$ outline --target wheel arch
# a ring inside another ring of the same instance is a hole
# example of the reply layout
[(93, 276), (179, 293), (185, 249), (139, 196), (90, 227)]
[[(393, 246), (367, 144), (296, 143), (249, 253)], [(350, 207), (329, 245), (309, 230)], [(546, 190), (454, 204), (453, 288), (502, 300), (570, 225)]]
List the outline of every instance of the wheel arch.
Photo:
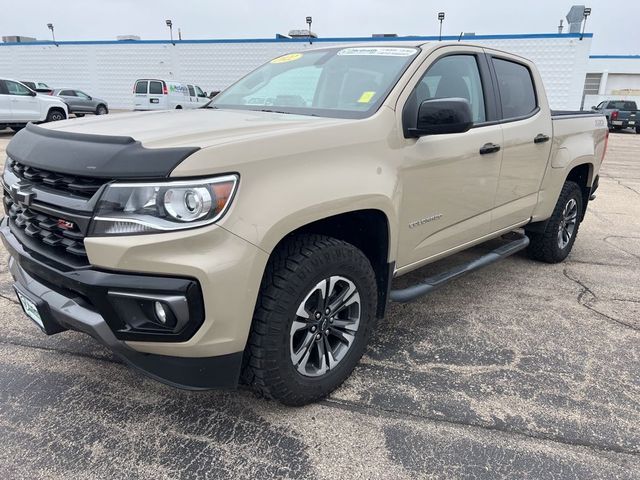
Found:
[(381, 210), (372, 208), (352, 211), (337, 214), (316, 220), (296, 228), (280, 239), (273, 250), (278, 249), (282, 244), (293, 236), (301, 234), (319, 234), (329, 236), (349, 243), (361, 250), (370, 261), (375, 273), (378, 290), (377, 317), (382, 318), (386, 309), (387, 297), (394, 269), (394, 262), (390, 261), (391, 234), (389, 217)]
[(64, 119), (68, 119), (68, 117), (70, 110), (66, 111), (63, 107), (54, 105), (54, 106), (49, 107), (49, 108), (46, 115), (44, 120), (46, 121), (50, 114), (55, 111), (58, 111), (62, 113), (64, 117)]

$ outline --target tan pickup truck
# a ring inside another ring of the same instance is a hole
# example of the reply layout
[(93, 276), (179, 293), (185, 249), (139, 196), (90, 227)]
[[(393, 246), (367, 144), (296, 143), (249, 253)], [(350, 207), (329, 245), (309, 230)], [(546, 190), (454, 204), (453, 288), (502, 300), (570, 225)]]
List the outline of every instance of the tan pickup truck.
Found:
[[(228, 88), (203, 109), (129, 114), (65, 121), (45, 126), (30, 125), (11, 140), (3, 176), (5, 216), (0, 228), (16, 290), (26, 314), (49, 335), (69, 328), (91, 334), (131, 364), (156, 379), (184, 388), (201, 389), (247, 384), (264, 395), (295, 406), (322, 398), (343, 382), (356, 365), (388, 301), (410, 301), (457, 276), (526, 248), (533, 259), (558, 263), (568, 256), (598, 182), (598, 171), (605, 152), (608, 130), (603, 115), (550, 111), (539, 73), (530, 61), (508, 53), (460, 43), (390, 44), (312, 49), (275, 58)], [(479, 243), (503, 237), (497, 250), (400, 291), (391, 289), (391, 279)]]

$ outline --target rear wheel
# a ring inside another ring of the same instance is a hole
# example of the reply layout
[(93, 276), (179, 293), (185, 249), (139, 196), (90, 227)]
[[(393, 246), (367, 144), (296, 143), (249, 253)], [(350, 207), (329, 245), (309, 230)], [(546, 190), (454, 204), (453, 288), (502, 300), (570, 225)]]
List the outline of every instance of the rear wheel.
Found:
[(66, 119), (66, 116), (63, 110), (53, 109), (51, 110), (50, 110), (47, 116), (45, 121), (48, 122), (58, 121)]
[(340, 385), (350, 374), (362, 355), (375, 323), (375, 312), (377, 289), (374, 273), (369, 261), (363, 253), (351, 244), (329, 237), (317, 235), (300, 235), (289, 240), (273, 253), (264, 276), (245, 355), (243, 380), (264, 395), (290, 405), (303, 405), (323, 398)]
[(543, 233), (528, 233), (530, 244), (527, 251), (530, 258), (548, 263), (558, 263), (564, 260), (569, 254), (575, 241), (580, 224), (583, 201), (581, 188), (575, 182), (567, 181), (564, 185), (552, 215)]
[(177, 109), (182, 109), (182, 106), (181, 105), (177, 105), (176, 108)]

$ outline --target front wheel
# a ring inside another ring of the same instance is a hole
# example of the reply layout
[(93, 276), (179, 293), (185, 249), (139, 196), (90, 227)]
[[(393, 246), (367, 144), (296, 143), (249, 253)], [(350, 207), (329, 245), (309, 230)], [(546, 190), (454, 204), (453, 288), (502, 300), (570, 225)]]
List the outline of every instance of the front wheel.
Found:
[(370, 262), (362, 252), (351, 244), (329, 237), (317, 235), (300, 235), (290, 239), (273, 253), (263, 279), (245, 355), (243, 381), (265, 396), (276, 399), (287, 405), (303, 405), (325, 397), (342, 383), (351, 373), (363, 353), (375, 323), (377, 291), (375, 276)]
[(564, 260), (569, 254), (575, 241), (580, 224), (583, 207), (583, 200), (581, 188), (575, 182), (567, 181), (563, 187), (553, 213), (548, 222), (544, 231), (540, 233), (528, 233), (530, 243), (527, 252), (530, 258), (548, 263), (558, 263)]
[(102, 105), (98, 105), (95, 113), (97, 115), (104, 115), (108, 113), (106, 106)]
[(65, 113), (61, 110), (53, 109), (55, 110), (50, 110), (47, 116), (45, 121), (48, 122), (58, 121), (66, 119), (66, 117)]

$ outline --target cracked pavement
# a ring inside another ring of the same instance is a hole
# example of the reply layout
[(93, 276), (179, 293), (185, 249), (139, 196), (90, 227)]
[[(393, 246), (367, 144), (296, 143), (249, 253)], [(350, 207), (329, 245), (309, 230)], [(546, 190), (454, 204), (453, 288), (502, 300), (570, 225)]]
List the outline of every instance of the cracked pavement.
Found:
[[(258, 398), (248, 391), (184, 392), (157, 383), (124, 366), (90, 337), (69, 331), (47, 338), (23, 315), (15, 299), (6, 265), (6, 252), (0, 251), (0, 478), (151, 478), (321, 478), (401, 479), (410, 478), (640, 478), (640, 134), (612, 133), (597, 198), (591, 204), (569, 260), (559, 265), (539, 264), (520, 254), (455, 281), (431, 295), (409, 304), (392, 304), (354, 374), (324, 402), (295, 410)], [(443, 264), (426, 267), (395, 281), (398, 287), (425, 276)], [(0, 132), (0, 155), (11, 135)]]

